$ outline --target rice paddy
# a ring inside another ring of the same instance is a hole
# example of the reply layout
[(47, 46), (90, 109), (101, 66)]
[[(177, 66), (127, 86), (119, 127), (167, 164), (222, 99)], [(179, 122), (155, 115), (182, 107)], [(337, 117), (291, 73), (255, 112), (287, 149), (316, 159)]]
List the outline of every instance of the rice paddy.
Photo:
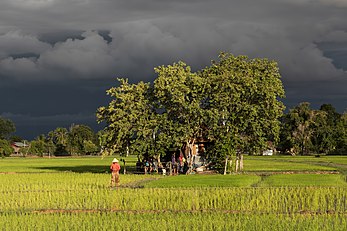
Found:
[[(8, 158), (0, 160), (0, 227), (4, 230), (271, 230), (347, 230), (347, 184), (344, 172), (347, 167), (347, 157), (245, 157), (245, 173), (222, 175), (215, 174), (209, 175), (192, 175), (164, 176), (157, 174), (121, 174), (121, 184), (119, 188), (111, 189), (108, 169), (112, 158), (89, 157), (85, 158)], [(127, 159), (128, 169), (134, 168), (134, 158)]]

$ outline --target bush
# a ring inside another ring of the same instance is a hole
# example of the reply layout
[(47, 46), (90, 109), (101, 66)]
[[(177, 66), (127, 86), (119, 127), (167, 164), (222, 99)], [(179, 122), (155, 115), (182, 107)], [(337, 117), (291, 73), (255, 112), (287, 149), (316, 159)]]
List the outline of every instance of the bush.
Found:
[(14, 151), (14, 150), (11, 146), (9, 142), (9, 141), (2, 139), (0, 139), (0, 155), (3, 157), (7, 157), (11, 155)]

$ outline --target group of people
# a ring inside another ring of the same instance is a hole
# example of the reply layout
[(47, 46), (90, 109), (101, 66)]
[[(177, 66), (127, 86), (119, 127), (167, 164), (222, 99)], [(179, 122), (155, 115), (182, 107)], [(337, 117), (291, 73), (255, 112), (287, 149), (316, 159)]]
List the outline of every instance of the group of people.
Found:
[[(180, 149), (176, 150), (170, 154), (166, 156), (166, 158), (163, 162), (159, 162), (156, 158), (150, 157), (146, 154), (145, 157), (142, 161), (139, 158), (136, 164), (136, 170), (138, 173), (143, 172), (146, 174), (156, 173), (159, 174), (167, 175), (188, 174), (198, 170), (202, 165), (205, 165), (205, 148), (203, 143), (196, 144), (194, 139), (192, 142), (186, 144)], [(119, 186), (119, 175), (120, 167), (119, 162), (115, 157), (110, 168), (112, 172), (111, 187)]]

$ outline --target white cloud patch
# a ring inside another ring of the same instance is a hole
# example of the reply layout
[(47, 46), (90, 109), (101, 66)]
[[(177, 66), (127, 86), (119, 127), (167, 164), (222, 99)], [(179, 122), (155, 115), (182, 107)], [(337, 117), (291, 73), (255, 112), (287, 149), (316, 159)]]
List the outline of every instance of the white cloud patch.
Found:
[(21, 78), (21, 80), (25, 80), (26, 79), (30, 81), (35, 75), (39, 74), (39, 71), (37, 67), (36, 60), (31, 58), (20, 58), (14, 59), (11, 57), (1, 60), (0, 61), (0, 67), (1, 73), (2, 73), (8, 76), (16, 76)]
[(76, 77), (93, 77), (93, 75), (99, 76), (103, 74), (108, 74), (114, 63), (113, 57), (109, 53), (109, 48), (107, 42), (100, 35), (95, 32), (86, 32), (81, 35), (85, 38), (80, 40), (78, 39), (69, 39), (64, 42), (56, 43), (53, 48), (42, 53), (38, 61), (39, 66), (44, 69), (69, 72), (66, 74), (76, 74)]
[(0, 59), (2, 58), (6, 58), (11, 55), (17, 55), (30, 53), (39, 55), (41, 53), (47, 50), (48, 49), (50, 49), (50, 45), (46, 43), (39, 41), (36, 36), (25, 34), (19, 31), (10, 31), (2, 35), (0, 35)]
[[(83, 39), (67, 39), (66, 41), (57, 43), (52, 47), (45, 43), (38, 41), (35, 37), (29, 36), (14, 36), (24, 38), (29, 37), (26, 41), (26, 45), (15, 47), (17, 42), (13, 43), (14, 49), (5, 50), (4, 55), (11, 51), (15, 54), (19, 54), (31, 53), (38, 54), (38, 57), (21, 57), (17, 58), (9, 57), (0, 59), (0, 75), (11, 76), (16, 79), (22, 80), (56, 78), (64, 79), (65, 78), (96, 78), (110, 74), (111, 70), (114, 65), (114, 59), (110, 54), (108, 43), (98, 33), (89, 31), (82, 34)], [(3, 45), (6, 45), (4, 41)]]

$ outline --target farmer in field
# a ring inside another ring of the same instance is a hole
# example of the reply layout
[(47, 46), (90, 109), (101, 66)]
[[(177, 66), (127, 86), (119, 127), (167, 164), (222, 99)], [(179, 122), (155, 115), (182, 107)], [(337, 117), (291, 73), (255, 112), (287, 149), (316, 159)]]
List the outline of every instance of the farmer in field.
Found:
[(111, 175), (111, 186), (112, 188), (116, 186), (118, 187), (119, 185), (120, 180), (119, 173), (121, 166), (120, 168), (119, 162), (115, 157), (112, 162), (112, 166), (111, 164), (110, 168), (112, 172)]

